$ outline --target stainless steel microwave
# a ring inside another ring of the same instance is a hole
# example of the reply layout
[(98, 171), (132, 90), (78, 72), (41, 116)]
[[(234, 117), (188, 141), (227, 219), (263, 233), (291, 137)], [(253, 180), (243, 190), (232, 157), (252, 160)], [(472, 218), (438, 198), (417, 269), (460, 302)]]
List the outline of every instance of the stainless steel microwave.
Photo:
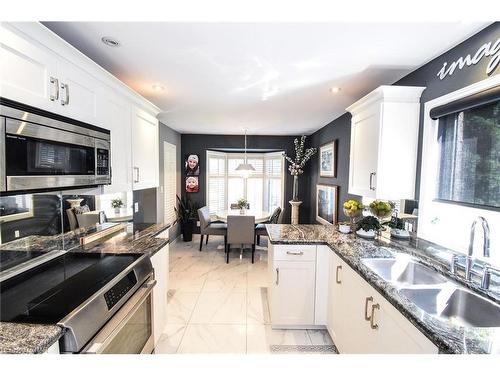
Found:
[(111, 184), (110, 151), (110, 134), (109, 130), (104, 129), (1, 98), (0, 111), (0, 190), (3, 194), (38, 190), (61, 189)]

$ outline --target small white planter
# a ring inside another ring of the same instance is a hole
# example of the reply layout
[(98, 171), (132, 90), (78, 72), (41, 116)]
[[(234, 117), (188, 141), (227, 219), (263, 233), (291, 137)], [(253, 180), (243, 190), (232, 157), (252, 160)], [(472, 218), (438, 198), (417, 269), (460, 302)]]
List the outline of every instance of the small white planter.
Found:
[(347, 234), (351, 232), (351, 228), (350, 224), (339, 224), (338, 228), (341, 233)]
[(374, 239), (376, 234), (377, 233), (373, 230), (366, 231), (362, 229), (358, 229), (356, 232), (356, 234), (362, 238), (369, 239)]

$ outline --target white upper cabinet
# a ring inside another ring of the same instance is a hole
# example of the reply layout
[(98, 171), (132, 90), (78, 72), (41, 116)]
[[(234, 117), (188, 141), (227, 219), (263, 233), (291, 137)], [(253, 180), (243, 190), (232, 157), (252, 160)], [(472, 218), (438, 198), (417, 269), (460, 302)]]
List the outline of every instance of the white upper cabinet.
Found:
[(132, 190), (132, 143), (131, 108), (129, 104), (117, 95), (108, 90), (105, 94), (105, 105), (104, 122), (103, 126), (111, 131), (111, 175), (112, 184), (104, 186), (104, 193), (110, 193), (128, 191)]
[(132, 138), (133, 172), (133, 189), (137, 190), (156, 187), (159, 185), (159, 151), (158, 138), (159, 134), (158, 121), (153, 115), (140, 108), (133, 108), (132, 123)]
[(98, 110), (98, 105), (105, 105), (101, 100), (105, 102), (105, 98), (100, 98), (101, 90), (101, 83), (91, 75), (77, 66), (67, 61), (61, 59), (60, 67), (57, 76), (59, 80), (59, 98), (58, 102), (60, 105), (58, 112), (63, 115), (72, 118), (101, 127), (104, 119), (98, 115), (102, 114)]
[(112, 184), (103, 188), (108, 193), (158, 187), (159, 166), (158, 123), (157, 116), (159, 109), (136, 93), (39, 23), (33, 22), (5, 22), (0, 24), (0, 96), (31, 106), (111, 130), (111, 152)]
[(49, 50), (27, 36), (15, 31), (7, 24), (1, 22), (0, 27), (0, 96), (49, 111), (54, 112), (59, 96), (59, 83), (57, 78), (58, 62), (58, 57)]
[(416, 167), (420, 104), (420, 96), (425, 87), (385, 86), (381, 86), (346, 109), (352, 115), (349, 175), (349, 193), (373, 198), (388, 199), (395, 199), (414, 198), (415, 190)]

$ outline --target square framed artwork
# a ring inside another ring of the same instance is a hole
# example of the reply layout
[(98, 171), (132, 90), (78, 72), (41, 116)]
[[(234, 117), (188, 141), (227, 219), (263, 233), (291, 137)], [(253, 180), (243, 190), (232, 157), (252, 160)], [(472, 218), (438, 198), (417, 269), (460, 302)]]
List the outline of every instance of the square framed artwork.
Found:
[(198, 176), (187, 176), (185, 182), (185, 191), (188, 193), (198, 193), (199, 191), (199, 180)]
[(322, 224), (337, 224), (338, 220), (338, 191), (339, 187), (335, 185), (318, 184), (316, 190), (316, 221)]
[(199, 176), (200, 172), (200, 158), (198, 154), (187, 154), (185, 158), (185, 175), (188, 176)]
[(319, 173), (320, 177), (336, 177), (336, 163), (337, 141), (335, 140), (328, 143), (326, 143), (320, 146), (319, 154), (320, 158), (319, 165)]

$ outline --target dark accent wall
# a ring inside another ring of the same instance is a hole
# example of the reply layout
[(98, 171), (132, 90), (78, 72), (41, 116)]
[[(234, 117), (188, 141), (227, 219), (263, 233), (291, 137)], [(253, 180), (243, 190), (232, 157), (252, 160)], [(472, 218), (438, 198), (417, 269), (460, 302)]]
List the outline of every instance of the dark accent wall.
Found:
[[(177, 185), (177, 190), (176, 194), (180, 196), (181, 192), (181, 186), (180, 181), (182, 180), (181, 175), (181, 167), (183, 158), (181, 156), (181, 134), (160, 122), (159, 127), (159, 187), (157, 191), (157, 222), (164, 222), (164, 189), (165, 185), (164, 176), (164, 142), (170, 143), (176, 146), (177, 155), (176, 153), (177, 165), (176, 171)], [(177, 224), (170, 229), (170, 236), (172, 239), (177, 237), (180, 233), (180, 229)]]
[[(490, 42), (494, 44), (496, 40), (500, 38), (500, 22), (495, 22), (463, 42), (416, 70), (394, 83), (394, 85), (409, 86), (423, 86), (427, 88), (422, 92), (421, 100), (420, 121), (418, 147), (416, 184), (415, 196), (418, 199), (420, 185), (420, 177), (422, 157), (422, 148), (424, 113), (424, 106), (426, 102), (475, 83), (487, 78), (486, 69), (492, 57), (483, 57), (476, 65), (466, 66), (462, 69), (457, 68), (451, 76), (447, 76), (441, 81), (437, 75), (441, 68), (446, 61), (448, 65), (460, 58), (470, 54), (471, 58), (483, 44)], [(489, 75), (492, 76), (500, 73), (500, 67)]]
[[(206, 151), (217, 149), (234, 149), (241, 153), (244, 143), (244, 139), (243, 135), (215, 135), (193, 134), (181, 134), (181, 143), (182, 163), (186, 154), (194, 153), (200, 155), (200, 175), (199, 177), (200, 193), (188, 193), (191, 199), (196, 202), (201, 206), (206, 205)], [(282, 150), (289, 154), (294, 155), (294, 146), (293, 141), (297, 136), (247, 136), (247, 148), (257, 150)], [(285, 178), (285, 182), (284, 207), (285, 211), (284, 222), (290, 222), (290, 208), (288, 202), (292, 199), (293, 179), (286, 169)], [(299, 180), (299, 195), (302, 199), (307, 200), (309, 184), (304, 174)], [(304, 208), (301, 212), (301, 221), (308, 220), (309, 215)], [(185, 176), (183, 171), (181, 183), (182, 194), (186, 194), (184, 188)]]
[(319, 177), (319, 156), (315, 156), (305, 171), (309, 184), (308, 198), (304, 203), (303, 211), (308, 212), (307, 222), (316, 223), (316, 184), (336, 185), (339, 186), (339, 202), (338, 207), (339, 213), (338, 217), (340, 221), (346, 220), (342, 210), (342, 202), (351, 198), (360, 199), (360, 197), (348, 194), (349, 163), (350, 151), (351, 116), (348, 112), (344, 114), (310, 136), (310, 146), (318, 148), (318, 155), (320, 146), (333, 140), (337, 140), (337, 178)]
[[(394, 83), (394, 85), (409, 86), (422, 86), (426, 87), (421, 97), (420, 123), (417, 161), (416, 196), (418, 200), (422, 155), (423, 113), (425, 102), (467, 86), (487, 78), (486, 69), (491, 57), (483, 57), (476, 65), (466, 66), (461, 70), (457, 68), (453, 74), (441, 80), (437, 75), (444, 62), (452, 63), (459, 58), (468, 54), (473, 56), (482, 45), (489, 42), (493, 44), (500, 36), (500, 22), (495, 22), (463, 42), (416, 70)], [(342, 203), (350, 197), (347, 193), (348, 185), (349, 163), (350, 127), (350, 114), (345, 113), (314, 133), (310, 138), (312, 147), (317, 147), (333, 139), (338, 139), (337, 178), (319, 178), (318, 173), (318, 158), (314, 158), (312, 168), (306, 168), (306, 174), (309, 181), (310, 200), (308, 210), (310, 214), (308, 219), (310, 223), (315, 223), (316, 184), (321, 183), (340, 185), (339, 198), (339, 220), (345, 220), (342, 210)], [(500, 72), (498, 67), (490, 76)]]

